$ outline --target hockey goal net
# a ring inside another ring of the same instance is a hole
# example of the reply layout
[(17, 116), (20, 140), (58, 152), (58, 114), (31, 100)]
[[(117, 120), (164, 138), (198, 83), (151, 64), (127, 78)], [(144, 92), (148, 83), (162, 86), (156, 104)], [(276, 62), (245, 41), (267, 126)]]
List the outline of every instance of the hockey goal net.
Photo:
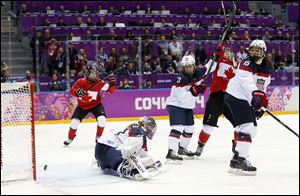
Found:
[(36, 180), (36, 172), (35, 149), (34, 117), (33, 96), (33, 84), (30, 82), (17, 82), (15, 83), (1, 83), (1, 182), (5, 182), (18, 180), (31, 179)]

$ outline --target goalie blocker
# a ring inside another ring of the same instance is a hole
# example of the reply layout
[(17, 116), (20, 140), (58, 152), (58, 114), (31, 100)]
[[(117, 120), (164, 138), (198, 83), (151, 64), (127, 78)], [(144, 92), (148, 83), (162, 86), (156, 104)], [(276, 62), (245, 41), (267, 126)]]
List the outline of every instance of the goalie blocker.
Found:
[(113, 130), (105, 132), (102, 136), (98, 141), (95, 148), (95, 156), (98, 165), (101, 169), (106, 170), (113, 171), (121, 177), (128, 178), (134, 180), (141, 180), (145, 179), (150, 178), (161, 173), (161, 165), (160, 161), (155, 161), (148, 155), (147, 151), (147, 140), (152, 139), (155, 133), (156, 129), (156, 123), (154, 119), (150, 117), (142, 117), (135, 125), (135, 123), (128, 126), (125, 130), (120, 132), (116, 132)]

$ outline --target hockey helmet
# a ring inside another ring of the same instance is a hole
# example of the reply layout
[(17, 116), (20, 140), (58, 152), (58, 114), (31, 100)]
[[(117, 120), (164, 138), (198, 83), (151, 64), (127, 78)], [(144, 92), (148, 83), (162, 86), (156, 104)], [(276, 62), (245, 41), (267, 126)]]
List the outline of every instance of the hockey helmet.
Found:
[(87, 72), (86, 75), (87, 80), (90, 82), (94, 82), (98, 77), (98, 70), (97, 72), (96, 68), (90, 67)]
[(156, 127), (157, 127), (155, 120), (151, 117), (146, 116), (142, 117), (141, 117), (138, 122), (139, 126), (143, 127), (145, 131), (146, 135), (149, 139), (152, 139), (156, 131)]
[[(249, 50), (250, 57), (255, 61), (257, 61), (263, 58), (264, 57), (267, 50), (267, 48), (265, 42), (262, 40), (256, 39), (254, 40), (250, 43)], [(258, 48), (262, 50), (260, 51), (255, 51), (254, 47), (255, 48)]]
[(182, 60), (181, 61), (181, 65), (183, 69), (184, 72), (188, 75), (192, 75), (194, 73), (195, 69), (195, 58), (191, 55), (186, 55), (188, 56), (183, 56)]

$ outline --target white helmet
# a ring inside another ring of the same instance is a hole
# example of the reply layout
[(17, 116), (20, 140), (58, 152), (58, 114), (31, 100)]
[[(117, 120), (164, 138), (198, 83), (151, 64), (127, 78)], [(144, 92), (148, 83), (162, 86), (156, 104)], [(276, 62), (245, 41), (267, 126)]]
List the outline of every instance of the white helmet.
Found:
[(257, 47), (262, 49), (264, 53), (268, 50), (267, 49), (265, 42), (262, 40), (256, 39), (252, 41), (249, 48), (253, 47)]
[(193, 56), (189, 55), (188, 56), (184, 56), (181, 61), (181, 66), (194, 65), (195, 65), (195, 58)]

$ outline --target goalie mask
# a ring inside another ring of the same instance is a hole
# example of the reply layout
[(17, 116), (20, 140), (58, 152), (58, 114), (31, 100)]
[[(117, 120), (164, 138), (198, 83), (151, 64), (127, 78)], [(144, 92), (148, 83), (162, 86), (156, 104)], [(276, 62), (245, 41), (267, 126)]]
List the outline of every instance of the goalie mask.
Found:
[(183, 72), (187, 75), (192, 76), (195, 70), (195, 58), (193, 56), (189, 55), (188, 56), (184, 56), (181, 61), (181, 64)]
[(265, 55), (265, 53), (267, 50), (267, 48), (265, 42), (263, 40), (259, 40), (257, 39), (252, 41), (249, 47), (249, 51), (250, 57), (254, 62), (256, 62), (263, 59)]
[(89, 82), (93, 82), (97, 80), (96, 79), (98, 78), (98, 73), (96, 69), (94, 68), (89, 68), (86, 74), (86, 77)]
[(145, 131), (146, 135), (149, 139), (152, 139), (156, 131), (156, 123), (154, 119), (150, 117), (145, 116), (141, 118), (140, 119), (138, 122), (139, 126), (143, 127)]

